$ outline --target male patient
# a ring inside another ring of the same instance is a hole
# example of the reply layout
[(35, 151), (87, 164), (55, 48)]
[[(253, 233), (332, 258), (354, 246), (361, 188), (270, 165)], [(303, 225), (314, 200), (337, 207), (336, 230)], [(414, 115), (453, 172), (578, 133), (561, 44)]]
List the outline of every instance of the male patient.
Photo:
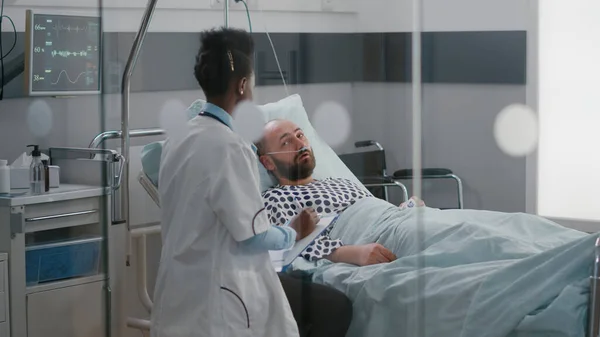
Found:
[[(289, 221), (319, 221), (314, 212), (325, 216), (338, 214), (360, 199), (374, 197), (369, 191), (358, 185), (348, 180), (339, 178), (330, 178), (322, 180), (316, 180), (311, 176), (316, 165), (315, 158), (309, 143), (302, 130), (292, 122), (285, 120), (272, 120), (265, 125), (263, 136), (256, 145), (259, 158), (264, 167), (277, 179), (278, 185), (264, 192), (263, 197), (265, 205), (271, 224), (280, 226)], [(381, 245), (375, 243), (363, 245), (345, 245), (339, 240), (331, 239), (327, 231), (300, 254), (307, 260), (312, 261), (324, 258), (334, 262), (341, 262), (361, 266), (391, 262), (397, 258), (393, 253)]]

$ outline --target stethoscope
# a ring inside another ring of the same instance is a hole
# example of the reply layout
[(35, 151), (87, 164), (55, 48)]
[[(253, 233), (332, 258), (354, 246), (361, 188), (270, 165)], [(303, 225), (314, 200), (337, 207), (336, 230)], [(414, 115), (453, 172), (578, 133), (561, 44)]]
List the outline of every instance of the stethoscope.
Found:
[(201, 111), (199, 114), (199, 115), (208, 117), (216, 120), (223, 124), (229, 128), (232, 128), (227, 123), (217, 116), (209, 112), (205, 111)]

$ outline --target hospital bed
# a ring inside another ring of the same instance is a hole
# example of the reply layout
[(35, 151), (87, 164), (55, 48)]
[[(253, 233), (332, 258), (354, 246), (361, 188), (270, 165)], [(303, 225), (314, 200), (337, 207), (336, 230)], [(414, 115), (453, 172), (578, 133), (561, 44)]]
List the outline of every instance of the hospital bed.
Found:
[(159, 207), (160, 207), (160, 203), (158, 191), (155, 185), (154, 184), (146, 174), (142, 171), (138, 173), (138, 180), (141, 185), (151, 198), (157, 205)]

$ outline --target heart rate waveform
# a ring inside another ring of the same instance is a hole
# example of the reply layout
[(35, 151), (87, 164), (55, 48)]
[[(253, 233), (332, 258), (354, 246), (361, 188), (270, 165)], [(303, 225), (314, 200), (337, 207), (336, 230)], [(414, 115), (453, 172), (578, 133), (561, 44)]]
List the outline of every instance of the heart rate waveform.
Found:
[(56, 80), (56, 81), (50, 83), (53, 85), (57, 85), (60, 81), (63, 74), (66, 79), (67, 80), (72, 84), (76, 84), (82, 76), (86, 74), (86, 72), (81, 72), (73, 81), (71, 78), (68, 74), (66, 70), (62, 70), (59, 74)]
[(65, 50), (53, 50), (51, 53), (52, 57), (56, 57), (57, 55), (61, 57), (67, 58), (72, 56), (75, 57), (84, 57), (88, 56), (88, 52), (84, 50), (82, 51), (76, 52), (78, 51), (73, 52)]
[(70, 25), (64, 26), (60, 24), (57, 24), (53, 26), (52, 29), (58, 32), (63, 31), (73, 32), (77, 33), (81, 32), (85, 32), (88, 30), (88, 26), (84, 26), (80, 27), (76, 25), (77, 26), (72, 26)]

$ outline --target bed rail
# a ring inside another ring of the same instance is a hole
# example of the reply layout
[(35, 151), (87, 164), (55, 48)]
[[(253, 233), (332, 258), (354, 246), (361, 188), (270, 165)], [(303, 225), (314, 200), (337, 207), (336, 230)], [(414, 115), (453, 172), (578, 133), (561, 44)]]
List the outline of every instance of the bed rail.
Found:
[[(122, 139), (122, 130), (111, 130), (109, 131), (105, 131), (95, 136), (89, 144), (89, 149), (98, 149), (106, 140), (117, 139)], [(123, 217), (121, 210), (121, 200), (122, 196), (118, 190), (114, 189), (111, 197), (112, 203), (112, 220), (113, 224), (121, 223), (126, 221)], [(130, 130), (129, 135), (130, 138), (137, 138), (164, 135), (166, 134), (165, 130), (158, 128), (148, 128), (146, 129), (138, 129)], [(120, 188), (122, 181), (123, 174), (122, 174), (125, 164), (124, 156), (120, 154), (120, 160), (119, 167), (111, 167), (113, 178), (115, 185)], [(94, 158), (94, 154), (90, 154), (90, 158)]]
[[(94, 137), (94, 139), (89, 143), (89, 148), (98, 148), (105, 141), (111, 139), (122, 139), (122, 130), (112, 130), (103, 132)], [(149, 128), (147, 129), (140, 129), (130, 130), (129, 135), (130, 138), (145, 137), (152, 136), (165, 135), (165, 130), (158, 128)]]

